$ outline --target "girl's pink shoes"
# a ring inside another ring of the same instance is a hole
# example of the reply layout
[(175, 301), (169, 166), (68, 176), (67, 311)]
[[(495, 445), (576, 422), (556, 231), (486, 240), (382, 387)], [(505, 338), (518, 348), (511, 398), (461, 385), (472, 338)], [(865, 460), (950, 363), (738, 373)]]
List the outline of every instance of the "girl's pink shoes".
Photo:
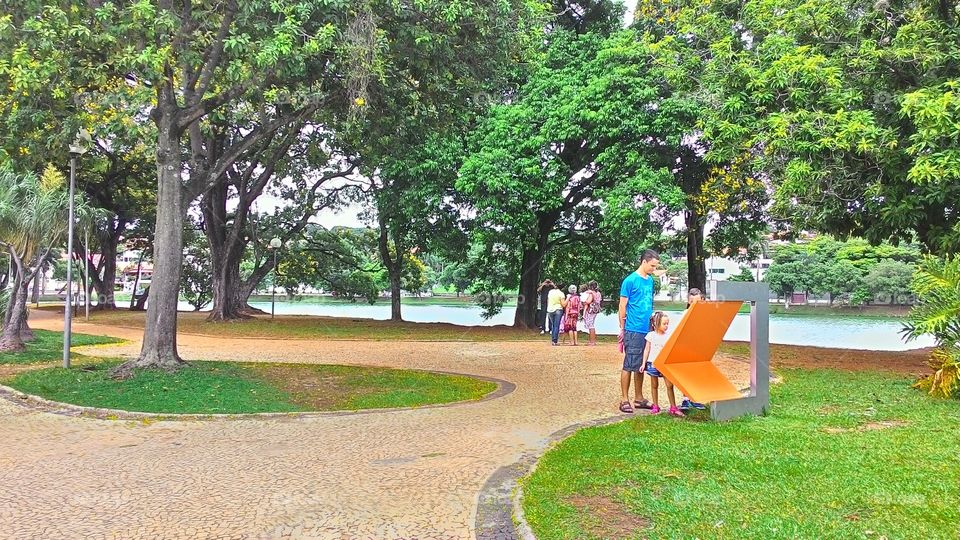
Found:
[[(684, 413), (676, 406), (673, 406), (669, 408), (668, 414), (672, 416), (679, 417), (685, 417)], [(662, 411), (659, 406), (653, 403), (650, 408), (650, 414), (654, 415), (658, 414)]]

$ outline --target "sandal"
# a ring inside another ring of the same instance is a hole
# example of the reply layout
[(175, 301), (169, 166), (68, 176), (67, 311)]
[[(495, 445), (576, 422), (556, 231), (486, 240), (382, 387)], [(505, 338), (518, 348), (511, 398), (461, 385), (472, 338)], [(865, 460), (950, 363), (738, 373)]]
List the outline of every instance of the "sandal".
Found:
[(651, 403), (646, 399), (641, 400), (643, 401), (634, 401), (634, 407), (640, 409), (650, 409), (651, 407)]
[(620, 404), (619, 410), (624, 413), (633, 413), (634, 411), (629, 402), (625, 401)]

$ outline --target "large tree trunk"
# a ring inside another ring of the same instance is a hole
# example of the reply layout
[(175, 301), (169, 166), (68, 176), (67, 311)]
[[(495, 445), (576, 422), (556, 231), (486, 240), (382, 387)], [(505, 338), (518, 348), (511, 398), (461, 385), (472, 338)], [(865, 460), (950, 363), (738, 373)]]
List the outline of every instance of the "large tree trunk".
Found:
[(379, 233), (378, 245), (382, 263), (387, 270), (390, 283), (391, 295), (391, 321), (402, 321), (401, 304), (401, 274), (402, 270), (403, 254), (401, 246), (395, 242), (394, 245), (396, 260), (394, 260), (390, 250), (388, 225), (385, 217), (382, 212), (378, 215)]
[(15, 352), (25, 350), (24, 342), (29, 340), (32, 335), (26, 324), (27, 313), (26, 306), (28, 295), (29, 282), (20, 278), (21, 273), (14, 280), (15, 287), (11, 292), (5, 323), (0, 340), (0, 352)]
[(158, 184), (157, 207), (153, 257), (154, 267), (150, 288), (142, 348), (138, 358), (128, 361), (114, 369), (112, 375), (120, 378), (130, 376), (135, 368), (154, 368), (175, 371), (184, 364), (177, 352), (177, 311), (182, 267), (183, 229), (188, 203), (185, 196), (181, 177), (180, 138), (174, 115), (169, 112), (176, 105), (163, 99), (173, 100), (173, 96), (162, 96), (158, 107), (169, 108), (159, 112), (157, 161), (158, 167)]
[(150, 286), (146, 286), (142, 294), (136, 297), (134, 306), (130, 309), (133, 311), (144, 311), (150, 295)]
[(186, 215), (186, 205), (180, 185), (179, 173), (180, 165), (178, 160), (173, 164), (176, 168), (174, 177), (170, 178), (166, 171), (163, 172), (158, 190), (157, 218), (154, 243), (154, 269), (149, 290), (149, 297), (143, 343), (137, 367), (156, 367), (176, 370), (182, 363), (177, 351), (177, 313), (182, 265), (182, 242), (183, 226)]
[(42, 270), (38, 270), (35, 274), (33, 281), (33, 285), (30, 302), (38, 305), (41, 293), (41, 288)]
[(537, 328), (536, 324), (538, 304), (537, 291), (542, 271), (543, 254), (538, 246), (524, 249), (521, 262), (521, 272), (516, 312), (515, 313), (514, 326), (520, 328)]
[[(119, 242), (119, 233), (109, 233), (101, 236), (100, 242), (103, 261), (103, 268), (102, 279), (98, 279), (95, 273), (91, 276), (95, 278), (93, 282), (98, 294), (98, 299), (97, 308), (105, 310), (113, 310), (117, 309), (115, 294), (115, 288), (117, 268), (116, 261)], [(123, 225), (118, 225), (118, 229), (122, 231)]]
[(225, 321), (251, 318), (248, 313), (245, 299), (241, 299), (241, 284), (239, 274), (239, 261), (229, 261), (219, 267), (214, 266), (212, 281), (212, 311), (206, 320), (213, 321)]
[(544, 258), (547, 252), (550, 232), (554, 228), (557, 216), (552, 214), (540, 217), (537, 230), (537, 242), (535, 246), (525, 246), (521, 261), (521, 271), (517, 305), (514, 322), (514, 327), (538, 329), (537, 312), (539, 306), (538, 289), (541, 278)]
[(391, 297), (391, 321), (402, 321), (401, 304), (401, 286), (399, 272), (391, 272), (390, 275)]
[(253, 307), (249, 303), (249, 299), (272, 268), (272, 260), (254, 269), (253, 273), (245, 280), (241, 281), (237, 291), (237, 297), (236, 302), (241, 308), (244, 313), (251, 315), (264, 315), (268, 314), (266, 311)]
[(704, 247), (704, 226), (703, 221), (693, 208), (688, 208), (685, 212), (685, 217), (687, 233), (688, 286), (691, 288), (697, 288), (705, 292), (707, 278), (706, 273)]
[[(204, 231), (210, 249), (212, 274), (212, 307), (208, 321), (227, 321), (250, 317), (244, 312), (239, 293), (240, 281), (240, 266), (244, 245), (236, 231), (228, 230), (227, 223), (228, 219), (227, 210), (228, 186), (226, 182), (221, 182), (204, 195), (201, 207), (204, 219)], [(242, 229), (244, 225), (244, 218), (237, 214), (231, 227)]]

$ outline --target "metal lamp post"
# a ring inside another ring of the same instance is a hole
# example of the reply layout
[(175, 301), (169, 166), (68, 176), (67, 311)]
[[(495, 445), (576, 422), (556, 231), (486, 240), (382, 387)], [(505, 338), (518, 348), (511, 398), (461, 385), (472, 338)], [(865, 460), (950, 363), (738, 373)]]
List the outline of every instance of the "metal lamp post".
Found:
[(269, 247), (273, 253), (273, 273), (271, 297), (271, 319), (275, 319), (275, 297), (277, 273), (277, 258), (279, 249), (281, 248), (283, 244), (280, 238), (276, 237), (270, 240)]
[(80, 157), (85, 154), (92, 139), (89, 133), (84, 129), (80, 129), (73, 143), (69, 145), (69, 152), (71, 157), (70, 166), (70, 177), (68, 211), (68, 251), (66, 284), (66, 301), (64, 317), (63, 354), (63, 368), (70, 368), (70, 355), (72, 323), (72, 263), (75, 215), (75, 190), (77, 162)]

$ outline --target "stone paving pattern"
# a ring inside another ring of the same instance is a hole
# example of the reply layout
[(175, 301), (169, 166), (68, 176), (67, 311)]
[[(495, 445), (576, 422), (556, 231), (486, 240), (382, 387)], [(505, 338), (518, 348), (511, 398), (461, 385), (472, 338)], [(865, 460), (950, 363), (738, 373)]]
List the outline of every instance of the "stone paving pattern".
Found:
[[(617, 416), (620, 356), (614, 345), (551, 348), (547, 341), (480, 343), (248, 340), (180, 335), (180, 353), (185, 359), (275, 361), (365, 365), (451, 371), (505, 379), (518, 385), (515, 391), (499, 399), (437, 408), (338, 416), (228, 420), (138, 422), (75, 418), (31, 410), (0, 399), (0, 538), (179, 538), (466, 539), (474, 537), (478, 497), (485, 482), (497, 470), (545, 447), (551, 434), (573, 424)], [(74, 331), (128, 338), (132, 343), (94, 348), (92, 353), (103, 356), (131, 356), (139, 351), (140, 330), (77, 324)], [(717, 364), (741, 386), (749, 379), (746, 363), (718, 357)], [(34, 311), (33, 327), (60, 330), (57, 319)]]

